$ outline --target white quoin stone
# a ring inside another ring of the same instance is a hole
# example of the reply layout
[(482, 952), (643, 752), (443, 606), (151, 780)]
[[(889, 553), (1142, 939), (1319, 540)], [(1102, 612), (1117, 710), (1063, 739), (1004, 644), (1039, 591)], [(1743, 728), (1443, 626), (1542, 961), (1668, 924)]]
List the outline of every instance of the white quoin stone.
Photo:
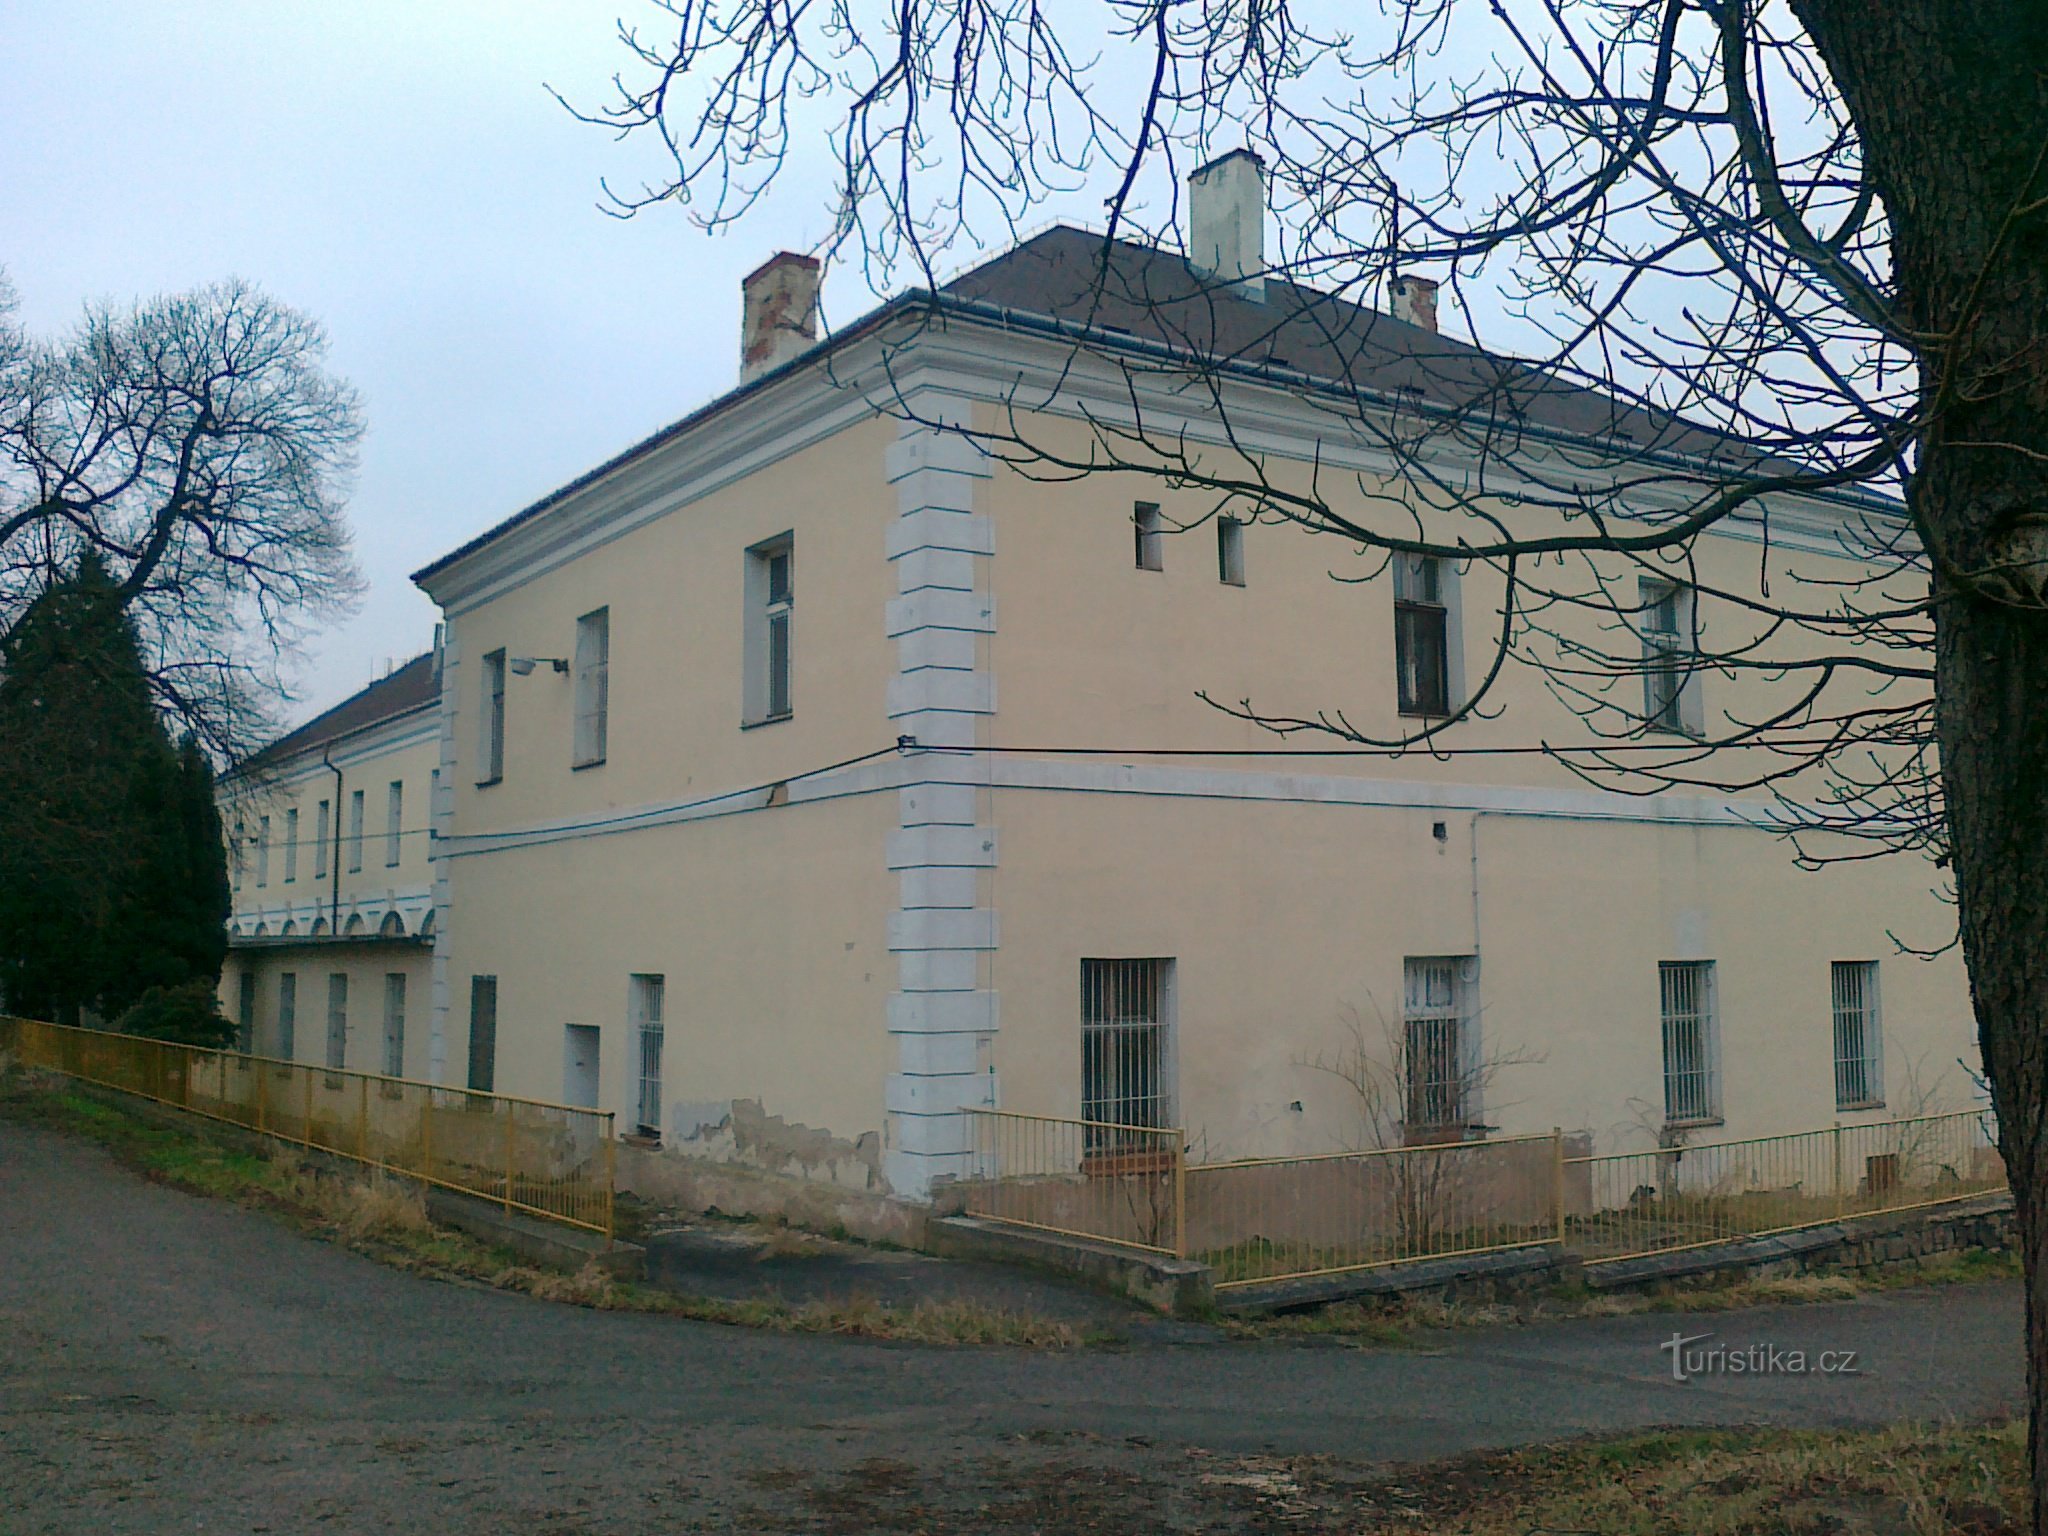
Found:
[(1263, 301), (1266, 263), (1263, 249), (1266, 203), (1263, 160), (1249, 150), (1235, 150), (1193, 171), (1188, 182), (1190, 213), (1190, 260), (1197, 269), (1234, 285), (1247, 298)]

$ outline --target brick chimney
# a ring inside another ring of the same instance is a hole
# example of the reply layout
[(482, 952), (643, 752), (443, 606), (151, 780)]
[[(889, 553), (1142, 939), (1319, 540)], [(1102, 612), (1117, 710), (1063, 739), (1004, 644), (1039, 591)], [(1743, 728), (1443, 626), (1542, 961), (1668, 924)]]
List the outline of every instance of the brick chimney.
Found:
[(1190, 261), (1199, 271), (1227, 282), (1246, 298), (1263, 302), (1265, 261), (1263, 247), (1266, 207), (1264, 162), (1250, 150), (1240, 148), (1197, 168), (1188, 179), (1190, 214)]
[(1430, 279), (1405, 275), (1394, 278), (1392, 285), (1392, 314), (1396, 318), (1433, 334), (1438, 331), (1437, 310), (1438, 281)]
[(781, 251), (743, 280), (743, 306), (741, 383), (749, 382), (803, 353), (818, 341), (818, 307), (821, 267), (817, 258)]

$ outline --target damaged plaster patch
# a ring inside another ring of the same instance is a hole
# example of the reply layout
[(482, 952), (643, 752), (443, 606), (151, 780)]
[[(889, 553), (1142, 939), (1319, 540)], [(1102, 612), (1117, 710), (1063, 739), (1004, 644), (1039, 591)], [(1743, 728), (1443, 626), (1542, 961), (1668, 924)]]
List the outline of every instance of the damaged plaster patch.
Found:
[(881, 1169), (881, 1140), (878, 1132), (868, 1131), (851, 1140), (766, 1112), (760, 1100), (734, 1100), (677, 1104), (671, 1112), (668, 1145), (678, 1155), (733, 1163), (885, 1194), (889, 1187)]

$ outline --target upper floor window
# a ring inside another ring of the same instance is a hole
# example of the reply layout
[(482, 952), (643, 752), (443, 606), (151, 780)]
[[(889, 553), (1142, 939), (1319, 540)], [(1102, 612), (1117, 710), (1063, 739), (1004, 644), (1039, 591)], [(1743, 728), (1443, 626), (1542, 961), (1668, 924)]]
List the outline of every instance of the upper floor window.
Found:
[(246, 859), (246, 846), (248, 838), (246, 823), (238, 820), (234, 827), (230, 853), (230, 862), (234, 891), (239, 892), (243, 888)]
[(1639, 627), (1643, 643), (1644, 720), (1651, 729), (1699, 736), (1703, 729), (1696, 672), (1697, 646), (1694, 594), (1689, 588), (1661, 578), (1642, 578), (1639, 589)]
[(477, 783), (483, 785), (496, 783), (502, 778), (504, 765), (507, 652), (501, 648), (485, 654), (481, 659), (480, 708)]
[(285, 883), (293, 883), (297, 880), (299, 833), (299, 811), (295, 807), (285, 813), (284, 878)]
[(363, 870), (363, 852), (365, 836), (365, 790), (357, 789), (352, 792), (349, 807), (349, 853), (348, 870), (352, 873)]
[(1395, 584), (1396, 656), (1399, 713), (1410, 716), (1439, 717), (1450, 714), (1453, 575), (1446, 560), (1429, 556), (1396, 553), (1393, 559)]
[(316, 808), (316, 834), (314, 850), (314, 878), (325, 878), (329, 873), (330, 841), (332, 832), (331, 807), (329, 800), (320, 800)]
[(403, 780), (394, 780), (389, 783), (387, 794), (387, 821), (385, 839), (385, 863), (388, 868), (400, 864), (402, 843), (403, 791)]
[(1161, 510), (1156, 504), (1140, 502), (1134, 506), (1133, 521), (1135, 544), (1135, 563), (1138, 570), (1163, 571), (1163, 548), (1164, 528)]
[(608, 608), (600, 608), (579, 618), (576, 623), (574, 666), (574, 732), (572, 766), (580, 768), (604, 763), (607, 754), (609, 625)]
[(1217, 532), (1219, 579), (1224, 585), (1245, 586), (1244, 550), (1244, 525), (1240, 520), (1229, 517), (1219, 517), (1216, 524)]
[(256, 854), (256, 885), (260, 888), (267, 886), (271, 832), (271, 819), (268, 815), (259, 817)]
[(787, 718), (793, 711), (793, 535), (785, 534), (748, 550), (745, 595), (749, 621), (744, 639), (744, 721), (750, 724)]

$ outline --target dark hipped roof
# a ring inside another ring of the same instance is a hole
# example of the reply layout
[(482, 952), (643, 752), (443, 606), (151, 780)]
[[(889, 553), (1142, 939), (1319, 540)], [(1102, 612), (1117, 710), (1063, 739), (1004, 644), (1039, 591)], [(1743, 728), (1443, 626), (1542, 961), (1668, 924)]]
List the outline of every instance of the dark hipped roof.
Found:
[(237, 773), (273, 764), (434, 703), (440, 697), (431, 652), (413, 658), (379, 680), (264, 747), (237, 766)]

